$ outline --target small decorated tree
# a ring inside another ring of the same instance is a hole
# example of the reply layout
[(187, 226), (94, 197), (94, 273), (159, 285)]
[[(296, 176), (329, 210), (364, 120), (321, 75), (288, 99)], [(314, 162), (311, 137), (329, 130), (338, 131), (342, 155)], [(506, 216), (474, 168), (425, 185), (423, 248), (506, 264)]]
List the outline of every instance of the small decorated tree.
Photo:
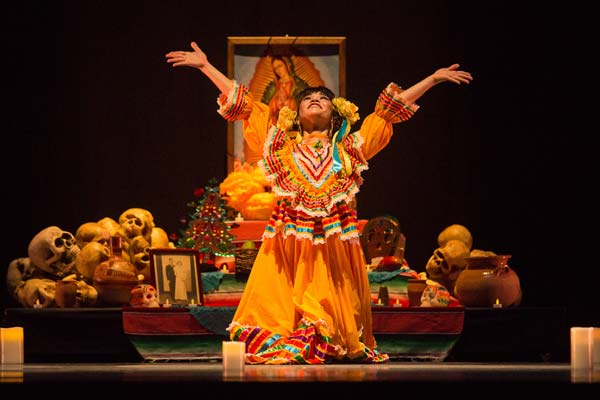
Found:
[(231, 212), (226, 203), (222, 198), (220, 193), (218, 181), (213, 177), (204, 188), (199, 188), (194, 191), (195, 201), (190, 202), (186, 205), (192, 209), (189, 215), (181, 220), (184, 226), (180, 231), (180, 235), (176, 241), (176, 247), (189, 248), (195, 248), (202, 254), (202, 262), (213, 259), (215, 255), (220, 256), (234, 254), (235, 250), (234, 244), (232, 243), (235, 236), (230, 233), (230, 227), (226, 222), (227, 217)]

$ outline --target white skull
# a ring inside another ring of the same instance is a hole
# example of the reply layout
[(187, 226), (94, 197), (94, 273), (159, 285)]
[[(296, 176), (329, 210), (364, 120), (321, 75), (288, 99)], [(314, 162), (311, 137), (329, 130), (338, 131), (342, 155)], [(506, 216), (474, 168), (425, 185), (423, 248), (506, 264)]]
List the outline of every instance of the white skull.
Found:
[(76, 298), (79, 304), (83, 306), (91, 306), (96, 304), (98, 300), (98, 294), (97, 290), (94, 286), (90, 285), (83, 281), (79, 280), (77, 282), (77, 291)]
[(438, 239), (437, 238), (439, 247), (444, 247), (451, 240), (460, 240), (471, 250), (473, 241), (470, 231), (464, 226), (459, 224), (454, 224), (447, 227), (439, 234)]
[(95, 269), (98, 265), (110, 257), (110, 249), (106, 246), (99, 242), (90, 242), (82, 248), (75, 258), (75, 270), (88, 282), (92, 282)]
[(90, 306), (95, 305), (98, 299), (98, 293), (95, 287), (89, 285), (82, 280), (77, 280), (75, 273), (62, 280), (56, 282), (56, 294), (55, 302), (61, 307), (71, 307)]
[(496, 253), (492, 251), (486, 250), (476, 249), (472, 249), (470, 253), (470, 257), (489, 257), (496, 256)]
[(30, 278), (32, 274), (32, 270), (35, 268), (28, 257), (25, 257), (12, 260), (7, 270), (6, 281), (7, 291), (16, 301), (17, 299), (15, 291), (19, 284), (25, 280)]
[(167, 233), (162, 228), (158, 227), (154, 227), (151, 233), (151, 239), (150, 243), (151, 247), (156, 248), (166, 248), (170, 247), (169, 239)]
[(118, 222), (113, 219), (109, 217), (105, 217), (98, 221), (97, 223), (110, 232), (110, 236), (114, 236), (120, 231), (121, 227)]
[(466, 262), (465, 258), (470, 255), (470, 251), (466, 244), (460, 240), (449, 240), (444, 246), (436, 249), (426, 265), (426, 270), (430, 278), (448, 288), (453, 294), (454, 284), (459, 274), (466, 268)]
[(53, 307), (56, 305), (55, 300), (56, 285), (55, 281), (48, 279), (43, 279), (33, 278), (21, 283), (16, 289), (15, 293), (19, 302), (22, 306), (31, 308), (35, 305), (39, 304), (43, 308)]
[(130, 246), (128, 248), (130, 262), (135, 266), (138, 274), (142, 274), (147, 279), (150, 275), (150, 257), (149, 253), (150, 245), (146, 239), (142, 236), (138, 236), (132, 239)]
[(56, 226), (50, 226), (39, 232), (31, 241), (28, 247), (28, 255), (34, 265), (38, 268), (57, 277), (61, 278), (69, 274), (75, 265), (75, 259), (80, 250), (75, 238), (71, 233), (63, 230)]
[(111, 234), (109, 230), (100, 224), (96, 222), (88, 222), (81, 225), (76, 231), (75, 236), (77, 243), (80, 249), (83, 249), (88, 243), (93, 242), (97, 242), (102, 244), (108, 248), (108, 244)]
[(119, 218), (119, 223), (121, 227), (121, 231), (125, 239), (130, 240), (137, 236), (143, 236), (150, 243), (152, 230), (154, 227), (153, 215), (147, 210), (139, 208), (130, 208), (121, 214)]

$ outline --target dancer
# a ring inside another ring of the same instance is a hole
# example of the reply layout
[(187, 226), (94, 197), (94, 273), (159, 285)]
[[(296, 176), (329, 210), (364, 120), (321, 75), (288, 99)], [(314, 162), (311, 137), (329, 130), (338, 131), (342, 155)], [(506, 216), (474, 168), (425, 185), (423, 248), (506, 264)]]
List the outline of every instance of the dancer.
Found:
[[(361, 173), (368, 168), (367, 161), (388, 144), (393, 132), (393, 124), (408, 120), (419, 109), (415, 102), (432, 87), (445, 81), (465, 85), (473, 81), (470, 73), (460, 70), (458, 64), (442, 68), (405, 90), (392, 82), (380, 93), (373, 112), (364, 119), (359, 131), (350, 129), (359, 119), (358, 109), (353, 103), (336, 96), (327, 87), (310, 87), (303, 90), (297, 98), (298, 110), (283, 107), (275, 126), (271, 123), (269, 106), (253, 98), (247, 87), (227, 77), (210, 63), (206, 55), (196, 43), (191, 42), (192, 51), (172, 51), (166, 54), (166, 61), (174, 67), (186, 66), (196, 68), (206, 75), (220, 91), (218, 112), (228, 121), (242, 120), (244, 139), (254, 152), (260, 152), (264, 156), (258, 163), (279, 198), (264, 232), (263, 240), (229, 329), (231, 340), (246, 342), (246, 362), (253, 364), (318, 364), (334, 362), (384, 363), (390, 358), (377, 350), (372, 330), (371, 301), (365, 258), (360, 245), (356, 212), (350, 205), (362, 182)], [(287, 135), (292, 131), (298, 131), (297, 135)]]

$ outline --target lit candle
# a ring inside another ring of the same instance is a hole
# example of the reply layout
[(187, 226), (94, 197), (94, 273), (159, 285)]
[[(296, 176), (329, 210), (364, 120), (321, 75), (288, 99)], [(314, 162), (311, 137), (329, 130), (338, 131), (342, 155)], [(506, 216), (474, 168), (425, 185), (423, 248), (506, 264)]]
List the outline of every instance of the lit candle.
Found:
[(8, 328), (0, 328), (0, 356), (2, 364), (22, 364), (24, 361), (24, 344), (23, 346), (24, 338), (23, 327), (12, 327)]
[(39, 299), (36, 299), (36, 303), (33, 306), (33, 308), (41, 308), (43, 307), (42, 304), (41, 305)]
[(223, 265), (222, 270), (222, 272), (227, 273), (228, 271), (227, 265)]
[(163, 307), (167, 308), (170, 307), (171, 307), (171, 305), (168, 298), (165, 300), (165, 304), (164, 302)]
[(245, 364), (245, 342), (229, 341), (223, 341), (222, 346), (223, 366), (224, 370), (235, 371), (243, 371)]
[(191, 301), (190, 306), (195, 306), (195, 299), (192, 298)]
[(495, 304), (493, 304), (493, 308), (502, 308), (502, 304), (500, 303), (498, 297), (495, 302)]
[(402, 307), (402, 303), (399, 300), (399, 298), (396, 298), (395, 303), (394, 302), (393, 307)]
[(588, 327), (570, 327), (571, 368), (577, 370), (588, 369), (592, 369), (592, 360), (594, 328)]

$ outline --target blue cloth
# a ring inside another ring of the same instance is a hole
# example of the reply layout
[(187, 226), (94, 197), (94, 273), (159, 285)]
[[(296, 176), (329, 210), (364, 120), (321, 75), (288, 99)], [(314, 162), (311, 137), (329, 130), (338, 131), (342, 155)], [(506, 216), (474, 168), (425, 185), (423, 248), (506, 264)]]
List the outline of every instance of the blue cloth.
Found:
[(202, 284), (202, 288), (204, 293), (209, 293), (217, 290), (223, 279), (225, 273), (218, 271), (214, 272), (205, 272), (201, 273)]
[[(393, 271), (384, 271), (378, 272), (372, 271), (368, 271), (368, 275), (369, 283), (381, 283), (389, 280), (392, 279), (397, 276), (404, 277), (404, 276), (403, 275), (399, 275), (400, 271), (401, 270), (395, 270)], [(408, 277), (405, 277), (407, 279), (408, 281)]]
[(190, 314), (192, 314), (201, 326), (216, 334), (230, 336), (226, 329), (227, 329), (233, 318), (236, 308), (237, 307), (213, 307), (193, 306), (189, 308)]

